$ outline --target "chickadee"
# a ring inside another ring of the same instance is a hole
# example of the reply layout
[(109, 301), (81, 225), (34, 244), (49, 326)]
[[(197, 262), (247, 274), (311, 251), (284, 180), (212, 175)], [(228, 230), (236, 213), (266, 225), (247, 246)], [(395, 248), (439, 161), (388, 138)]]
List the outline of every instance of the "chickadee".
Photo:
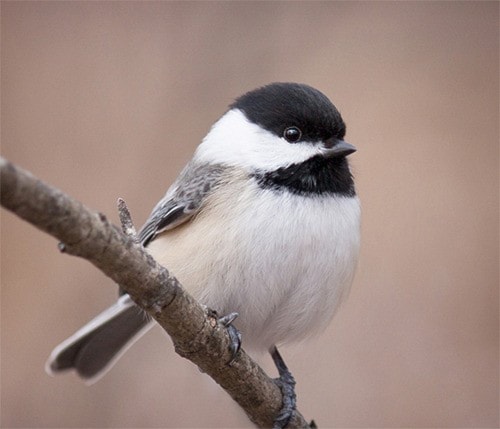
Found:
[[(139, 234), (139, 239), (156, 260), (170, 270), (185, 288), (201, 302), (221, 315), (237, 312), (236, 326), (242, 334), (245, 348), (271, 351), (276, 358), (276, 346), (304, 339), (326, 327), (350, 288), (357, 263), (360, 238), (360, 205), (346, 157), (357, 149), (343, 140), (346, 128), (340, 113), (324, 94), (307, 85), (294, 83), (273, 83), (249, 92), (236, 99), (227, 112), (215, 123), (177, 179), (153, 210)], [(57, 347), (48, 359), (47, 370), (51, 374), (72, 368), (87, 382), (94, 382), (107, 371), (134, 341), (152, 326), (152, 322), (137, 308), (128, 295), (122, 295), (118, 301)]]

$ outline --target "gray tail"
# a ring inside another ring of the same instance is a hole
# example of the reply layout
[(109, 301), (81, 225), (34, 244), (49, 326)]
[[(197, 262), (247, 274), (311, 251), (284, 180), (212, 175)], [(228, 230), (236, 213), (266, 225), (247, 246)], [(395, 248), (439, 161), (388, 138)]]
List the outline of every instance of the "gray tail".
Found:
[(136, 306), (128, 295), (123, 295), (117, 302), (99, 315), (53, 350), (46, 364), (46, 370), (51, 376), (62, 371), (74, 369), (88, 384), (92, 384), (105, 374), (130, 346), (138, 339), (152, 326), (152, 322), (143, 311)]

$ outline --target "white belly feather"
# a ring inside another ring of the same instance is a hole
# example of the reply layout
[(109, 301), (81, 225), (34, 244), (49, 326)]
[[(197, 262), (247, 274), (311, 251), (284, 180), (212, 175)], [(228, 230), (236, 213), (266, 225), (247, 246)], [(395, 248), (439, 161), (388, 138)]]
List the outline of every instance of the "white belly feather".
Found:
[(278, 345), (294, 340), (300, 340), (326, 327), (349, 289), (353, 278), (358, 256), (360, 208), (358, 198), (330, 197), (299, 197), (260, 188), (252, 181), (242, 180), (230, 186), (226, 185), (217, 192), (217, 197), (210, 197), (201, 212), (191, 221), (163, 234), (147, 246), (152, 255), (178, 278), (183, 286), (202, 302), (222, 315), (235, 311), (240, 315), (234, 324), (242, 331), (244, 347), (267, 349), (274, 344)]

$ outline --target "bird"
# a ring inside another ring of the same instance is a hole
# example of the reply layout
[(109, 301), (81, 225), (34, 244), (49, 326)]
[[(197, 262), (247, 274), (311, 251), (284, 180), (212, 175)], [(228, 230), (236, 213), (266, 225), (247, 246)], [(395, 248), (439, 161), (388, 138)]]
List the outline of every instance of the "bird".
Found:
[[(294, 380), (278, 350), (278, 346), (307, 339), (325, 329), (348, 294), (355, 274), (359, 255), (361, 210), (348, 157), (357, 149), (345, 140), (346, 125), (339, 111), (326, 95), (307, 84), (290, 82), (274, 82), (249, 91), (234, 100), (223, 115), (214, 123), (183, 170), (154, 208), (138, 234), (138, 240), (155, 259), (170, 270), (187, 290), (203, 304), (220, 315), (225, 324), (236, 328), (238, 342), (240, 332), (245, 350), (269, 351), (279, 371), (286, 400), (275, 427), (284, 427), (291, 417), (295, 406)], [(88, 383), (96, 382), (135, 341), (154, 325), (123, 291), (114, 304), (55, 348), (47, 361), (46, 368), (49, 375), (72, 369)]]

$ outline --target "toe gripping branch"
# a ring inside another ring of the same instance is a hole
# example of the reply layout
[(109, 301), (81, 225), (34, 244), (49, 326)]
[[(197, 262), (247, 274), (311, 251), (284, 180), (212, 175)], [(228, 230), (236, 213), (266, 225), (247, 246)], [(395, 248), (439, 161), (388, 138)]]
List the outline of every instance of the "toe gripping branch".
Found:
[[(284, 429), (288, 424), (294, 415), (296, 408), (295, 380), (275, 345), (270, 350), (271, 355), (279, 374), (279, 378), (275, 379), (276, 384), (279, 386), (282, 392), (282, 407), (275, 419), (273, 425), (273, 429)], [(231, 342), (230, 346), (231, 352), (231, 358), (228, 365), (233, 363), (240, 349), (242, 340), (241, 333), (231, 323), (238, 317), (238, 313), (234, 312), (217, 319), (219, 323), (227, 329)], [(315, 422), (311, 420), (310, 429), (317, 429)]]
[(279, 378), (275, 380), (282, 392), (283, 400), (282, 407), (274, 421), (273, 429), (281, 429), (285, 428), (293, 416), (296, 409), (295, 379), (289, 370), (280, 354), (274, 345), (270, 350), (271, 355), (279, 374)]
[(227, 365), (231, 365), (234, 361), (241, 347), (242, 337), (241, 339), (241, 334), (238, 330), (232, 323), (238, 316), (238, 313), (234, 312), (225, 316), (218, 318), (218, 322), (226, 328), (231, 342), (230, 346), (231, 354), (231, 358)]

